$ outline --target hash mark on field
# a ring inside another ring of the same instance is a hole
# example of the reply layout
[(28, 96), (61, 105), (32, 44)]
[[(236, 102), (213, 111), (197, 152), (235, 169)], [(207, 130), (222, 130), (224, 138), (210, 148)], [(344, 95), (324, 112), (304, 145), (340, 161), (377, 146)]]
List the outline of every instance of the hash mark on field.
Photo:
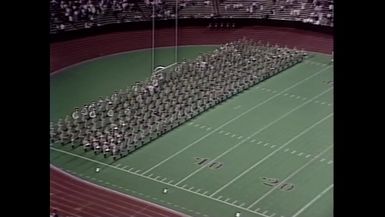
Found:
[(302, 100), (307, 100), (307, 98), (305, 97), (303, 97)]
[(274, 214), (270, 215), (270, 217), (274, 217), (276, 214), (277, 213), (272, 213)]
[(287, 93), (282, 94), (285, 96), (286, 96), (289, 94)]
[(199, 191), (202, 189), (198, 189), (194, 192), (199, 193)]
[(205, 129), (208, 131), (212, 129), (209, 127)]
[(217, 197), (217, 199), (219, 200), (223, 197), (221, 196)]
[(276, 145), (272, 145), (271, 148), (277, 147), (276, 146)]
[(218, 133), (221, 134), (225, 132), (222, 130)]
[(237, 106), (232, 109), (238, 110), (236, 109), (238, 109), (242, 106), (240, 105)]
[(244, 136), (239, 136), (238, 139), (242, 139), (243, 137)]
[(269, 144), (269, 143), (265, 143), (264, 146), (270, 145)]
[(157, 180), (159, 177), (160, 176), (156, 176), (155, 179)]
[(135, 168), (131, 168), (127, 171), (131, 171), (130, 172)]
[(200, 126), (200, 125), (198, 123), (193, 126), (198, 127)]
[(260, 210), (259, 206), (256, 210), (255, 208), (255, 212), (258, 212)]
[(284, 152), (288, 152), (289, 150), (287, 147), (284, 151)]
[(296, 153), (296, 150), (294, 150), (290, 153), (292, 154)]
[(324, 102), (321, 103), (322, 105), (326, 103)]
[(228, 136), (226, 135), (230, 135), (230, 133), (228, 131), (225, 135)]
[(229, 198), (228, 198), (224, 201), (226, 202), (231, 199)]
[(319, 161), (322, 162), (326, 160), (327, 159), (323, 158)]
[(266, 215), (265, 214), (269, 211), (267, 210), (265, 210), (262, 214)]
[(189, 125), (189, 126), (193, 124), (193, 122), (191, 122), (187, 124)]
[(245, 204), (246, 203), (243, 203), (239, 205), (239, 206), (243, 207)]
[(203, 125), (199, 128), (201, 129), (206, 128), (206, 127), (207, 126)]
[(190, 190), (195, 189), (193, 188), (195, 187), (191, 187), (191, 188), (188, 189)]
[(316, 99), (315, 103), (319, 103), (318, 99), (317, 101)]
[(124, 167), (121, 168), (124, 169), (128, 167), (126, 164)]
[(260, 144), (264, 142), (260, 141), (256, 144)]
[(147, 176), (151, 178), (152, 178), (153, 174), (151, 173), (151, 174)]
[(238, 201), (236, 199), (235, 202), (234, 200), (232, 204), (236, 204)]
[(328, 104), (328, 106), (331, 106), (331, 104)]
[(300, 156), (304, 154), (303, 152), (302, 152), (297, 155)]
[(175, 181), (173, 180), (171, 180), (168, 182), (170, 184)]
[(300, 97), (301, 96), (297, 96), (296, 99), (299, 99)]
[(231, 137), (232, 137), (232, 138), (236, 136), (234, 133)]
[(292, 94), (290, 97), (291, 98), (295, 96), (295, 95)]
[(251, 142), (255, 142), (257, 140), (254, 139), (252, 140), (251, 141)]
[(181, 187), (184, 188), (188, 185), (186, 184)]
[(309, 158), (311, 155), (311, 154), (309, 154), (305, 156), (307, 157), (305, 158)]
[(202, 216), (206, 217), (210, 217), (208, 215), (205, 214)]
[(265, 90), (264, 86), (263, 88), (262, 86), (261, 90)]
[(116, 167), (122, 166), (121, 165), (121, 164), (117, 164)]
[(160, 181), (164, 182), (167, 178), (164, 178)]
[(332, 164), (333, 162), (331, 159), (328, 163), (328, 164)]
[(202, 194), (206, 195), (208, 192), (209, 191), (206, 191)]
[(138, 169), (140, 170), (135, 171), (135, 173), (138, 173), (142, 170)]

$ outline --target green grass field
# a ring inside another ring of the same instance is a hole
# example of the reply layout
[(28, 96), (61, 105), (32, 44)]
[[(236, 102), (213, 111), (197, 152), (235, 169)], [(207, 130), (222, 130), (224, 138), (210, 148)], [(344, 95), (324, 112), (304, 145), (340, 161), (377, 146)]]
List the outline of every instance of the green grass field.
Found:
[[(177, 210), (191, 216), (232, 217), (237, 212), (241, 212), (241, 216), (262, 217), (329, 217), (333, 215), (333, 67), (330, 63), (330, 56), (319, 54), (312, 54), (307, 60), (253, 87), (200, 115), (122, 159), (115, 162), (92, 153), (83, 153), (81, 148), (74, 151), (67, 147), (56, 146), (51, 148), (51, 163), (71, 173), (91, 182)], [(69, 112), (76, 106), (83, 105), (100, 96), (104, 96), (150, 75), (151, 55), (149, 51), (139, 51), (112, 56), (82, 64), (65, 70), (51, 77), (51, 120), (56, 120)], [(190, 58), (214, 48), (209, 46), (180, 47), (180, 58)], [(156, 51), (156, 65), (169, 65), (173, 59), (173, 48), (163, 48)], [(164, 188), (170, 189), (166, 195), (161, 192)], [(96, 167), (102, 168), (99, 173), (94, 172)]]

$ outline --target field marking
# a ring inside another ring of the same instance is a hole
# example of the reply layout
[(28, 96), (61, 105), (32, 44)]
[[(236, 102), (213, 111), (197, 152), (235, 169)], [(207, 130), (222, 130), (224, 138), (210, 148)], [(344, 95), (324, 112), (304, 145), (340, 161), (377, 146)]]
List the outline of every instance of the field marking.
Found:
[(288, 141), (283, 145), (276, 149), (259, 161), (249, 168), (245, 170), (240, 174), (236, 177), (221, 187), (217, 190), (211, 195), (209, 196), (212, 196), (219, 192), (237, 180), (245, 174), (263, 162), (271, 156), (282, 149), (293, 141), (300, 137), (325, 120), (330, 117), (334, 115), (332, 114), (330, 114), (315, 123), (309, 127), (302, 131), (298, 134)]
[(276, 189), (283, 183), (287, 182), (287, 181), (298, 173), (314, 161), (320, 156), (325, 153), (331, 148), (334, 146), (332, 145), (330, 145), (324, 150), (315, 156), (310, 160), (303, 165), (292, 173), (279, 183), (272, 188), (262, 196), (254, 202), (248, 207), (249, 209), (256, 204), (266, 197)]
[[(328, 88), (310, 99), (307, 101), (299, 105), (287, 112), (282, 115), (278, 118), (275, 119), (249, 136), (249, 137), (253, 137), (271, 126), (276, 123), (280, 121), (299, 109), (308, 104), (318, 97), (331, 90), (333, 88)], [(234, 145), (213, 159), (209, 162), (209, 163), (217, 161), (220, 158), (239, 146), (248, 140), (247, 138), (242, 140), (238, 143)], [(206, 168), (204, 167), (200, 167), (179, 181), (178, 180), (177, 184), (181, 183), (200, 171)], [(275, 149), (278, 150), (280, 149)]]
[(312, 78), (318, 75), (322, 72), (327, 70), (327, 69), (331, 67), (330, 65), (309, 76), (297, 82), (291, 86), (270, 97), (238, 115), (216, 128), (212, 131), (203, 136), (186, 146), (182, 149), (176, 152), (170, 156), (163, 160), (158, 163), (144, 172), (143, 174), (145, 174), (151, 171), (161, 165), (165, 162), (174, 157), (185, 150), (192, 146), (221, 129), (236, 120), (240, 118), (244, 115), (248, 113), (258, 107), (264, 104), (277, 97), (281, 94), (295, 87)]
[(232, 109), (236, 110), (242, 107), (240, 106), (242, 105), (239, 105), (235, 107)]
[(260, 141), (258, 141), (257, 145), (258, 143), (258, 145), (264, 142)]
[(332, 188), (333, 188), (334, 184), (332, 184), (324, 190), (319, 194), (303, 207), (294, 214), (293, 215), (292, 217), (295, 217), (299, 215), (300, 214), (305, 210), (317, 200), (321, 197)]

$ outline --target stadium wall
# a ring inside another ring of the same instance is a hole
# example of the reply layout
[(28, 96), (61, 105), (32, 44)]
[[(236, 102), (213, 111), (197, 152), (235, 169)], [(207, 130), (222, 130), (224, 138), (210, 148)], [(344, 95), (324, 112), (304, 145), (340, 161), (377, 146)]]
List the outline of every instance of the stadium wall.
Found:
[[(240, 19), (235, 20), (217, 19), (185, 19), (178, 22), (178, 45), (218, 44), (239, 39), (245, 36), (254, 40), (260, 40), (287, 46), (312, 51), (324, 53), (331, 53), (333, 49), (333, 29), (330, 27), (310, 25), (298, 22), (284, 21)], [(120, 52), (140, 49), (151, 48), (152, 40), (151, 22), (139, 22), (135, 23), (120, 24), (91, 29), (60, 33), (55, 35), (51, 35), (50, 58), (50, 71), (52, 72), (73, 64), (90, 59)], [(175, 46), (175, 22), (170, 20), (156, 21), (155, 42), (155, 47)], [(210, 29), (207, 27), (209, 23), (235, 23), (237, 28), (231, 29)]]

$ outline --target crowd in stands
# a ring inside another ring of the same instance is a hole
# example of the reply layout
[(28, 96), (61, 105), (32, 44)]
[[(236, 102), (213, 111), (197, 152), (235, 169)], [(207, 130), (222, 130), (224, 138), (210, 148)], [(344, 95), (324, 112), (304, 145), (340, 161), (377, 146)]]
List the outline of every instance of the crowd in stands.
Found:
[(50, 134), (51, 144), (69, 144), (74, 148), (81, 146), (86, 151), (92, 151), (96, 154), (102, 154), (106, 157), (112, 156), (116, 159), (136, 150), (143, 145), (176, 127), (195, 116), (260, 82), (302, 61), (305, 55), (303, 51), (265, 44), (246, 39), (242, 39), (237, 41), (225, 44), (216, 49), (212, 52), (200, 55), (196, 59), (189, 61), (184, 60), (173, 68), (161, 71), (155, 71), (151, 77), (124, 90), (115, 91), (110, 97), (101, 97), (97, 100), (80, 108), (75, 108), (72, 114), (51, 124)]
[[(50, 0), (51, 28), (51, 33), (86, 28), (114, 23), (142, 21), (154, 18), (159, 19), (175, 19), (176, 11), (178, 10), (178, 18), (210, 18), (214, 17), (235, 18), (251, 18), (299, 21), (306, 23), (311, 23), (317, 25), (333, 26), (333, 0), (222, 0), (178, 0), (178, 9), (174, 0)], [(217, 7), (213, 6), (216, 1)]]

